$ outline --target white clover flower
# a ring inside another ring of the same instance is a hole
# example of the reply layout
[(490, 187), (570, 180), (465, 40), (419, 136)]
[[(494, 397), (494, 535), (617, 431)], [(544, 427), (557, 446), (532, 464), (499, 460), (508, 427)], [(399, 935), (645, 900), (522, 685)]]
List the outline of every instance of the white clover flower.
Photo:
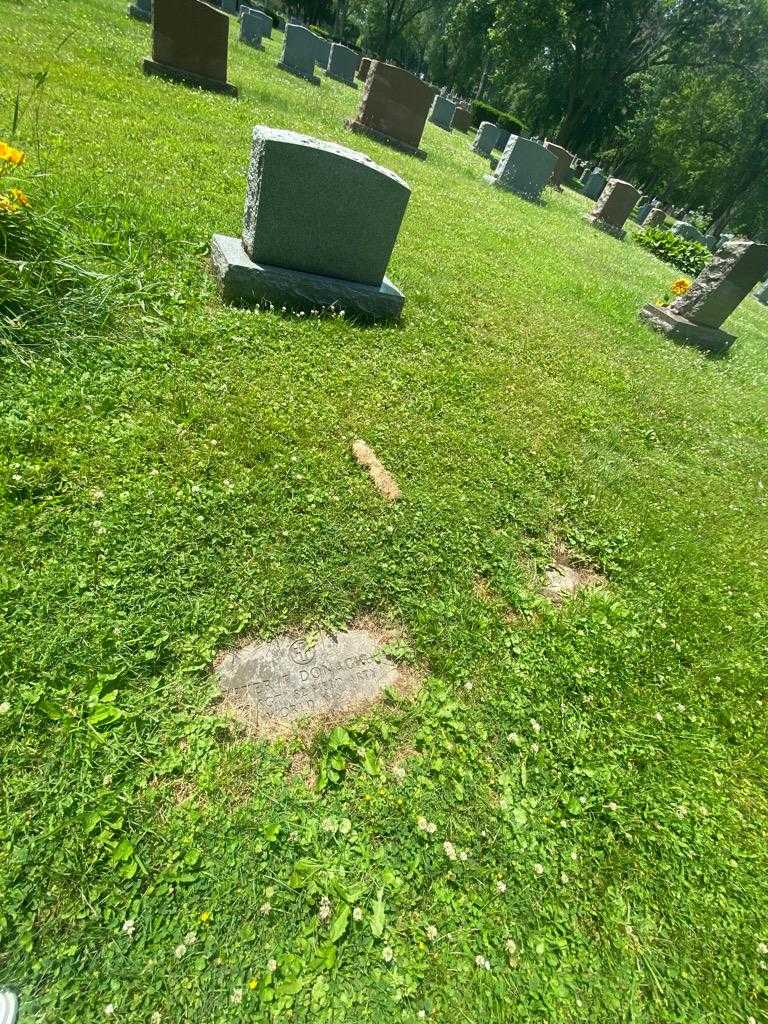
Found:
[(688, 808), (683, 804), (679, 804), (675, 809), (675, 813), (678, 818), (682, 819), (686, 817), (688, 813)]
[(3, 701), (0, 705), (0, 714), (7, 714), (10, 710), (10, 703), (7, 701)]
[(321, 922), (327, 921), (331, 915), (331, 902), (327, 895), (323, 895), (320, 901), (318, 912), (318, 917)]
[(236, 988), (232, 993), (230, 997), (230, 1002), (237, 1005), (242, 1003), (243, 995), (243, 988)]
[(454, 861), (457, 859), (457, 852), (454, 846), (450, 841), (446, 840), (443, 844), (443, 849), (445, 853), (449, 860)]
[(104, 1006), (104, 1014), (109, 1017), (113, 1016), (115, 1012), (115, 1006), (111, 1003)]
[(475, 964), (480, 968), (490, 971), (491, 968), (490, 961), (482, 955), (478, 954), (475, 958)]
[(768, 944), (764, 942), (759, 942), (757, 945), (757, 950), (758, 954), (763, 955), (768, 955)]
[(184, 938), (184, 944), (188, 946), (195, 944), (197, 940), (197, 933), (194, 931), (189, 931)]
[(179, 944), (174, 950), (174, 954), (177, 959), (181, 959), (187, 951), (187, 947), (183, 944)]
[(663, 717), (661, 713), (657, 711), (654, 715), (654, 719), (658, 722), (663, 722)]
[(361, 907), (355, 906), (352, 912), (352, 917), (354, 921), (361, 921), (363, 918), (363, 911)]
[(540, 748), (540, 746), (537, 742), (533, 742), (530, 747), (531, 751), (535, 754), (539, 752)]
[(278, 964), (275, 959), (271, 958), (267, 964), (267, 968), (270, 973), (275, 973), (278, 968)]
[(473, 684), (471, 681), (467, 681), (464, 685), (464, 689), (470, 692), (473, 688)]
[(271, 902), (266, 901), (260, 906), (259, 911), (260, 913), (265, 916), (269, 915), (272, 909)]
[(150, 1024), (160, 1024), (162, 1018), (160, 1012), (156, 1010), (151, 1014), (150, 1019)]
[(462, 862), (466, 862), (468, 859), (468, 855), (466, 851), (462, 850), (459, 854), (459, 858)]
[(121, 928), (122, 933), (129, 936), (133, 936), (135, 929), (135, 923), (134, 919), (127, 919), (123, 924)]
[(578, 860), (578, 854), (576, 850), (572, 850), (570, 856), (571, 860), (575, 862), (576, 861)]
[(507, 887), (506, 883), (502, 880), (498, 880), (496, 883), (496, 888), (498, 892), (502, 894), (507, 891)]
[(330, 817), (327, 817), (322, 820), (321, 825), (322, 829), (327, 832), (333, 832), (337, 829), (337, 824), (334, 818)]
[(514, 731), (507, 734), (507, 741), (515, 745), (520, 745), (520, 738), (518, 734)]
[(423, 831), (427, 831), (428, 827), (428, 821), (425, 816), (420, 816), (417, 820), (417, 825), (418, 829)]
[(437, 828), (436, 824), (433, 822), (428, 822), (426, 828), (427, 833), (431, 835), (435, 833)]
[(560, 880), (563, 885), (568, 884), (569, 880), (569, 878), (568, 874), (564, 871), (562, 871), (560, 876)]
[(426, 1017), (426, 1012), (424, 1009), (420, 1009), (419, 1011), (418, 1009), (417, 1015), (418, 1019), (425, 1019)]
[(426, 936), (429, 941), (435, 941), (438, 936), (438, 929), (433, 925), (429, 925), (426, 929)]
[(508, 939), (505, 944), (509, 957), (516, 955), (517, 951), (517, 946), (516, 942), (512, 939)]
[(539, 877), (544, 874), (544, 866), (540, 863), (536, 863), (533, 868), (534, 874)]
[(531, 717), (530, 722), (531, 728), (535, 734), (539, 734), (541, 730), (541, 726), (539, 722)]
[(392, 774), (400, 783), (404, 780), (406, 776), (406, 772), (404, 767), (398, 765), (392, 768)]
[(394, 952), (391, 946), (385, 946), (382, 951), (382, 956), (385, 962), (389, 963), (393, 960), (394, 956)]
[(99, 489), (94, 489), (91, 493), (94, 500), (98, 501), (104, 498), (105, 495), (103, 490)]

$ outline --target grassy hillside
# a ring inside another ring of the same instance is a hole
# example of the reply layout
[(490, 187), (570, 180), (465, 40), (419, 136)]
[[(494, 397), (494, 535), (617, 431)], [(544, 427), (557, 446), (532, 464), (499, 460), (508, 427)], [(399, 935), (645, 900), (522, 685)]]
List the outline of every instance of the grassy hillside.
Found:
[[(717, 1024), (767, 1022), (766, 777), (768, 312), (750, 297), (728, 322), (740, 341), (725, 360), (673, 345), (637, 322), (638, 307), (665, 292), (676, 273), (630, 242), (619, 243), (582, 222), (588, 203), (568, 189), (536, 206), (490, 189), (467, 137), (427, 126), (424, 164), (344, 131), (360, 94), (326, 79), (318, 89), (277, 71), (280, 33), (258, 54), (230, 39), (230, 78), (242, 91), (237, 101), (143, 77), (150, 33), (115, 0), (0, 1), (0, 138), (8, 138), (17, 88), (30, 97), (36, 71), (50, 70), (25, 110), (16, 142), (29, 153), (23, 180), (52, 259), (43, 272), (5, 266), (3, 280), (19, 287), (19, 312), (0, 323), (0, 749), (3, 755), (0, 876), (0, 980), (21, 989), (25, 1022), (358, 1021)], [(213, 232), (239, 233), (252, 125), (292, 128), (360, 148), (404, 177), (414, 190), (388, 273), (408, 297), (401, 325), (363, 328), (339, 318), (307, 318), (223, 307), (205, 265)], [(219, 712), (209, 666), (216, 652), (244, 635), (270, 637), (292, 627), (336, 626), (370, 613), (403, 629), (399, 655), (425, 673), (417, 698), (386, 703), (340, 732), (270, 744), (251, 739)], [(605, 577), (605, 584), (555, 608), (537, 595), (536, 578), (559, 542)], [(366, 438), (401, 485), (403, 501), (385, 506), (349, 455), (353, 438)], [(340, 778), (320, 791), (306, 784), (334, 756)]]

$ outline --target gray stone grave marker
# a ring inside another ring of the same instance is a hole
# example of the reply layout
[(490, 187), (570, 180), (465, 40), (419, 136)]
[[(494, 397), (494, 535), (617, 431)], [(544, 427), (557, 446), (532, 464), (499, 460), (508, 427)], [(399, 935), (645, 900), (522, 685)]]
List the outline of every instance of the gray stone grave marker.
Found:
[(493, 122), (483, 121), (479, 127), (474, 141), (470, 147), (473, 151), (485, 157), (490, 157), (498, 139), (498, 128)]
[(452, 131), (453, 123), (456, 107), (447, 97), (440, 94), (435, 95), (429, 116), (429, 120), (444, 130), (449, 132)]
[(316, 85), (320, 85), (320, 80), (315, 74), (315, 65), (318, 53), (316, 42), (318, 38), (309, 30), (301, 25), (290, 23), (285, 26), (284, 45), (281, 57), (277, 64), (279, 68)]
[(240, 11), (240, 28), (239, 37), (240, 41), (256, 49), (263, 50), (262, 39), (262, 22), (257, 16), (257, 12), (248, 7), (242, 7)]
[(764, 279), (768, 271), (768, 246), (742, 239), (728, 242), (717, 250), (712, 260), (695, 280), (688, 291), (666, 307), (648, 304), (640, 312), (640, 317), (656, 330), (668, 336), (713, 352), (724, 352), (736, 341), (734, 336), (722, 330), (720, 326), (758, 282)]
[(529, 200), (538, 201), (545, 186), (549, 180), (556, 163), (556, 156), (536, 141), (512, 135), (492, 175), (485, 176), (485, 180), (496, 187), (509, 191)]
[(600, 196), (608, 180), (599, 168), (595, 168), (588, 176), (583, 186), (582, 192), (584, 196), (590, 199), (597, 200)]
[(316, 33), (312, 33), (315, 43), (314, 43), (316, 52), (315, 63), (324, 70), (326, 71), (330, 57), (331, 42)]
[(357, 85), (355, 77), (360, 61), (360, 56), (355, 50), (338, 43), (332, 43), (326, 73), (327, 77), (356, 89)]
[(296, 133), (257, 125), (253, 133), (242, 240), (221, 235), (213, 236), (211, 259), (225, 301), (242, 304), (265, 303), (301, 310), (334, 307), (372, 320), (397, 318), (403, 309), (404, 295), (384, 276), (411, 192), (405, 181), (359, 152)]
[(274, 25), (272, 17), (261, 9), (251, 5), (240, 7), (241, 17), (244, 10), (249, 10), (251, 18), (256, 20), (260, 25), (260, 33), (262, 37), (268, 38), (272, 38), (272, 32)]
[(545, 148), (552, 153), (556, 158), (556, 163), (552, 173), (550, 184), (558, 191), (562, 191), (562, 184), (566, 177), (569, 168), (574, 157), (575, 156), (564, 148), (554, 143), (547, 140), (544, 144)]
[(647, 213), (641, 222), (644, 229), (659, 228), (665, 226), (666, 216), (664, 210), (659, 207), (650, 207)]
[(499, 126), (498, 131), (497, 139), (493, 148), (503, 152), (509, 142), (511, 135), (509, 131)]
[(233, 653), (226, 654), (217, 660), (214, 669), (222, 694), (245, 711), (256, 725), (278, 730), (302, 719), (348, 712), (353, 713), (382, 695), (386, 688), (395, 686), (401, 678), (396, 664), (380, 652), (381, 643), (366, 629), (351, 629), (345, 632), (321, 635), (314, 644), (286, 635), (268, 643), (253, 643)]
[(685, 221), (678, 221), (671, 227), (671, 233), (686, 240), (699, 242), (700, 244), (704, 244), (704, 237), (700, 231), (692, 224)]

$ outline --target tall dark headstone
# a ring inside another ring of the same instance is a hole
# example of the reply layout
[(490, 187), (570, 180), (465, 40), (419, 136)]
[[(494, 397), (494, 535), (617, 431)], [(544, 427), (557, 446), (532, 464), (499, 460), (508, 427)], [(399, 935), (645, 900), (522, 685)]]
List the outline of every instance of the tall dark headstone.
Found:
[(227, 15), (200, 0), (154, 0), (152, 20), (152, 58), (144, 58), (143, 67), (145, 73), (159, 76), (209, 90), (237, 96), (237, 89), (227, 81), (227, 58), (229, 19)]
[(589, 213), (585, 215), (585, 219), (594, 226), (621, 240), (625, 237), (624, 224), (637, 203), (639, 192), (631, 183), (611, 177), (602, 192), (594, 209)]
[(562, 184), (566, 177), (570, 168), (574, 155), (561, 146), (547, 140), (543, 145), (557, 158), (550, 183), (557, 191), (562, 191)]

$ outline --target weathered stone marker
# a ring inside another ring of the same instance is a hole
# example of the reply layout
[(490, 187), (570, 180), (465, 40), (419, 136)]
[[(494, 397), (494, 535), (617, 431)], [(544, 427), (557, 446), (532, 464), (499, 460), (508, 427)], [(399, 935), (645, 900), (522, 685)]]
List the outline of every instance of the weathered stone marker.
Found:
[(694, 225), (685, 221), (677, 221), (670, 230), (672, 234), (689, 241), (695, 241), (704, 244), (704, 236)]
[(284, 45), (281, 57), (277, 64), (279, 68), (316, 85), (320, 85), (320, 80), (315, 74), (315, 66), (317, 54), (316, 36), (308, 29), (301, 25), (289, 23), (286, 27), (284, 38)]
[(316, 64), (324, 70), (327, 69), (331, 48), (331, 42), (316, 33), (312, 33), (315, 43), (316, 54), (315, 59)]
[(128, 6), (127, 11), (128, 15), (134, 19), (146, 22), (151, 22), (152, 18), (152, 0), (136, 0)]
[(497, 139), (493, 148), (503, 152), (509, 142), (511, 135), (509, 131), (499, 126), (498, 131)]
[(366, 629), (351, 629), (345, 632), (322, 634), (312, 645), (299, 638), (284, 636), (268, 643), (254, 643), (219, 658), (213, 667), (223, 696), (247, 713), (255, 725), (279, 731), (300, 719), (343, 712), (354, 713), (380, 696), (387, 687), (395, 686), (402, 677), (397, 665), (381, 653), (381, 641)]
[(426, 153), (419, 148), (426, 121), (434, 95), (432, 87), (402, 68), (380, 61), (373, 60), (363, 89), (360, 106), (356, 118), (345, 122), (349, 128), (421, 159), (426, 159)]
[(552, 173), (550, 184), (558, 191), (562, 191), (562, 184), (568, 174), (574, 155), (562, 147), (550, 141), (546, 141), (543, 146), (556, 157), (556, 163)]
[(756, 299), (763, 305), (768, 305), (768, 281), (764, 281), (754, 294)]
[(628, 182), (614, 178), (610, 178), (607, 183), (594, 209), (584, 217), (589, 223), (619, 239), (623, 239), (626, 233), (624, 225), (631, 212), (635, 207), (639, 193), (637, 189)]
[(154, 0), (152, 20), (152, 58), (144, 58), (143, 72), (237, 97), (237, 89), (227, 81), (227, 55), (229, 20), (226, 14), (198, 0)]
[(372, 61), (372, 58), (362, 56), (356, 75), (359, 81), (366, 82)]
[(440, 94), (435, 95), (429, 117), (430, 121), (448, 132), (452, 131), (454, 117), (456, 110), (456, 106), (446, 97)]
[(669, 336), (714, 352), (726, 351), (736, 340), (734, 336), (720, 329), (723, 322), (759, 281), (764, 279), (768, 271), (768, 246), (741, 239), (727, 243), (718, 250), (709, 264), (696, 279), (688, 291), (665, 308), (648, 304), (640, 312), (640, 317), (656, 330)]
[(493, 122), (483, 121), (479, 127), (474, 141), (470, 147), (473, 151), (489, 159), (495, 146), (498, 135), (498, 128)]
[(607, 182), (607, 177), (598, 169), (594, 169), (588, 176), (583, 186), (582, 192), (585, 197), (595, 200), (599, 198)]
[(659, 207), (651, 207), (641, 223), (644, 229), (663, 227), (666, 220), (666, 215), (663, 209)]
[(454, 115), (453, 125), (454, 129), (466, 135), (471, 130), (471, 118), (470, 111), (461, 105), (457, 105)]
[(240, 11), (240, 28), (239, 37), (240, 41), (256, 49), (263, 49), (262, 41), (262, 21), (257, 17), (258, 12), (248, 7), (242, 7)]
[(225, 301), (242, 304), (266, 303), (301, 310), (335, 307), (371, 320), (397, 318), (403, 309), (404, 295), (384, 276), (410, 195), (410, 189), (402, 179), (358, 152), (296, 133), (259, 126), (253, 129), (253, 145), (249, 171), (242, 240), (221, 235), (213, 236), (211, 255), (213, 268)]
[(530, 139), (513, 136), (506, 147), (492, 175), (485, 176), (485, 180), (496, 187), (509, 191), (529, 200), (538, 201), (543, 190), (550, 178), (556, 162), (556, 156), (542, 145)]
[(355, 50), (335, 42), (331, 47), (326, 72), (327, 77), (356, 89), (355, 77), (360, 61), (360, 56)]
[(274, 26), (273, 20), (271, 16), (261, 9), (256, 7), (250, 6), (245, 7), (241, 6), (240, 10), (241, 16), (245, 10), (248, 10), (251, 18), (257, 21), (260, 25), (260, 33), (262, 37), (272, 38), (272, 30)]

